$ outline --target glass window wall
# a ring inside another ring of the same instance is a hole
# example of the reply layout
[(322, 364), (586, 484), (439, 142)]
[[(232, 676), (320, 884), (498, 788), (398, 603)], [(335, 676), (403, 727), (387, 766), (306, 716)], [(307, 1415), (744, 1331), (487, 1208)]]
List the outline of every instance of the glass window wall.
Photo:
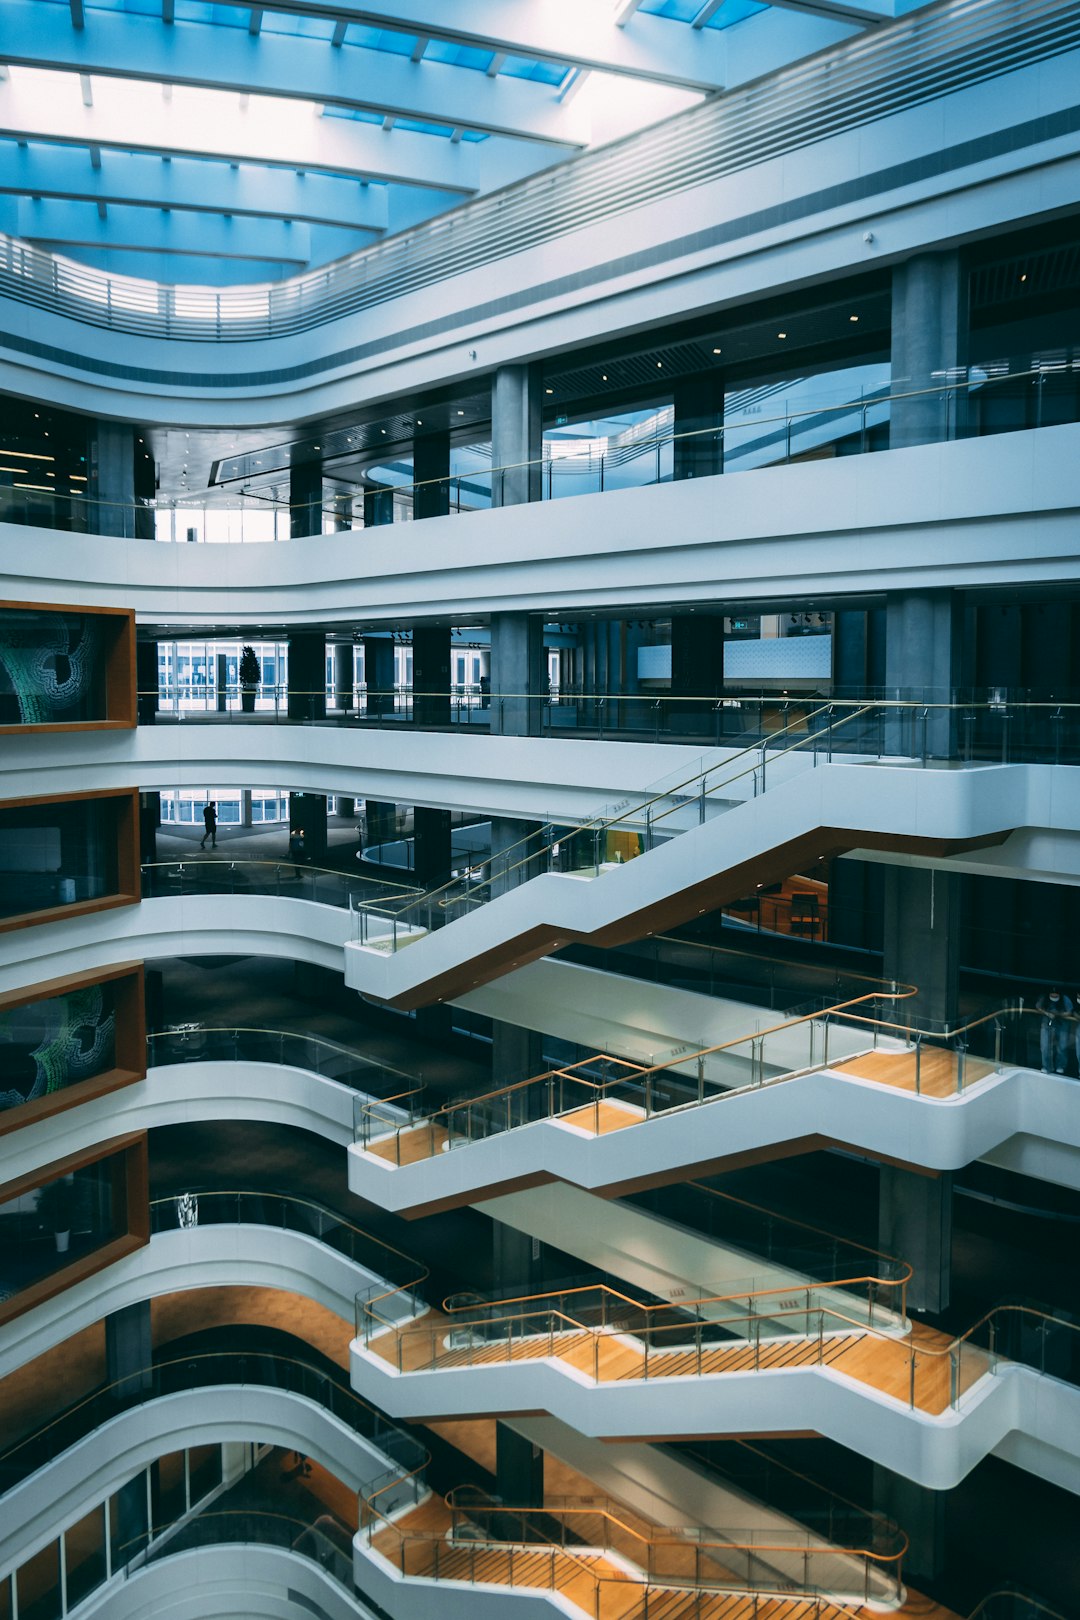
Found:
[(71, 904), (99, 899), (118, 892), (117, 820), (120, 808), (118, 799), (106, 798), (15, 805), (0, 808), (0, 920)]
[(77, 1085), (116, 1067), (116, 983), (109, 982), (85, 987), (19, 1007), (0, 1011), (0, 1050), (3, 1054), (0, 1087), (0, 1113)]

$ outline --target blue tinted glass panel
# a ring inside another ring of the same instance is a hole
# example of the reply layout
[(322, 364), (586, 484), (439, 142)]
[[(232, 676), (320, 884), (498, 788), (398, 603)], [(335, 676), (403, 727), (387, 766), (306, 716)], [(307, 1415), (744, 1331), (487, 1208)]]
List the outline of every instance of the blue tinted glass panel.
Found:
[(453, 134), (452, 126), (443, 125), (427, 121), (402, 118), (397, 118), (395, 122), (395, 128), (408, 131), (448, 138)]
[(346, 42), (394, 54), (411, 56), (417, 42), (417, 37), (412, 34), (372, 27), (357, 23), (351, 23), (347, 31)]
[(336, 25), (332, 19), (320, 17), (292, 15), (267, 11), (263, 17), (262, 28), (264, 32), (312, 37), (329, 41), (333, 36)]
[(770, 8), (761, 0), (724, 0), (724, 3), (706, 26), (711, 29), (722, 29)]
[(639, 9), (644, 13), (684, 22), (692, 22), (705, 0), (644, 0)]
[(341, 118), (371, 124), (382, 125), (384, 115), (379, 113), (364, 109), (358, 109), (325, 104), (324, 115), (328, 117)]
[(534, 59), (512, 56), (508, 56), (500, 71), (503, 75), (527, 79), (554, 85), (560, 84), (567, 74), (567, 66), (555, 63), (538, 61)]
[(487, 140), (489, 137), (487, 132), (466, 129), (463, 133), (462, 140), (468, 143), (478, 143)]
[(494, 57), (494, 52), (445, 40), (430, 39), (423, 60), (445, 63), (478, 71), (486, 72)]

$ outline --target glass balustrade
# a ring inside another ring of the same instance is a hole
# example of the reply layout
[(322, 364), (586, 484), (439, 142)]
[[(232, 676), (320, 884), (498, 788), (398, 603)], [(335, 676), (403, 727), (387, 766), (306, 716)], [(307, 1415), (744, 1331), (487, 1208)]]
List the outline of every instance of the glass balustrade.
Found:
[[(893, 447), (944, 442), (1080, 421), (1080, 352), (1067, 345), (1032, 356), (996, 358), (836, 401), (825, 398), (797, 409), (679, 433), (660, 426), (644, 441), (635, 430), (618, 440), (549, 442), (538, 459), (502, 466), (480, 467), (439, 479), (396, 483), (380, 518), (411, 519), (417, 497), (453, 515), (510, 504), (518, 488), (532, 486), (542, 501), (638, 488), (679, 480), (681, 463), (694, 470), (681, 476), (723, 476), (781, 466), (829, 451), (843, 455), (876, 453)], [(0, 522), (169, 543), (274, 543), (291, 538), (294, 512), (309, 531), (312, 503), (292, 507), (263, 488), (201, 501), (184, 497), (123, 504), (86, 496), (0, 485)], [(363, 487), (335, 486), (334, 496), (316, 507), (320, 532), (331, 536), (363, 529)]]
[[(558, 827), (549, 822), (487, 860), (479, 860), (437, 888), (394, 907), (358, 900), (352, 904), (354, 943), (390, 955), (423, 935), (462, 917), (519, 883), (548, 872), (592, 880), (766, 791), (779, 780), (790, 781), (793, 769), (834, 762), (888, 758), (925, 767), (975, 763), (974, 726), (998, 721), (1002, 761), (1031, 757), (1053, 763), (1080, 759), (1080, 748), (1072, 745), (1072, 728), (1080, 728), (1080, 705), (1040, 704), (1015, 708), (990, 702), (979, 705), (900, 698), (883, 702), (823, 702), (787, 720), (777, 730), (716, 761), (705, 756), (651, 784), (642, 796), (631, 795), (605, 806), (585, 823)], [(1062, 747), (1063, 727), (1070, 727), (1070, 745)]]

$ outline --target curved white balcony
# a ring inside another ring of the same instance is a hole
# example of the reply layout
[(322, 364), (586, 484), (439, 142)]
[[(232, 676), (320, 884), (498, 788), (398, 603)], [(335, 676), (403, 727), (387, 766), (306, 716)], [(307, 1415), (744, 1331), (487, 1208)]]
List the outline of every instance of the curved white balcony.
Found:
[(221, 1546), (207, 1546), (171, 1555), (164, 1553), (148, 1566), (112, 1583), (87, 1599), (78, 1609), (79, 1620), (205, 1620), (210, 1613), (218, 1620), (295, 1620), (298, 1600), (306, 1609), (334, 1620), (375, 1620), (364, 1602), (303, 1554), (255, 1542), (229, 1541), (226, 1535)]
[(720, 579), (728, 596), (764, 601), (834, 593), (1007, 583), (1018, 577), (1051, 581), (1076, 568), (1074, 512), (1080, 498), (1079, 425), (1060, 426), (762, 470), (750, 476), (723, 475), (562, 500), (556, 516), (541, 502), (338, 535), (279, 545), (171, 545), (2, 525), (8, 538), (0, 578), (2, 596), (45, 603), (112, 605), (121, 597), (143, 621), (188, 633), (215, 625), (401, 623), (432, 616), (463, 624), (494, 611), (538, 611), (554, 600), (577, 612), (621, 610), (633, 616), (654, 606), (714, 601)]
[[(346, 1347), (357, 1289), (372, 1288), (384, 1294), (390, 1286), (384, 1279), (386, 1270), (411, 1271), (414, 1283), (425, 1275), (425, 1267), (350, 1226), (342, 1219), (325, 1212), (325, 1229), (332, 1237), (336, 1228), (351, 1234), (356, 1254), (369, 1253), (373, 1264), (367, 1265), (308, 1233), (279, 1226), (218, 1219), (220, 1223), (156, 1232), (151, 1241), (133, 1254), (10, 1323), (0, 1357), (0, 1378), (114, 1311), (134, 1303), (198, 1287), (260, 1287), (296, 1293), (342, 1319), (342, 1351)], [(406, 1287), (394, 1305), (407, 1315), (426, 1309)], [(200, 1201), (208, 1207), (230, 1195), (203, 1194)], [(173, 1201), (167, 1199), (154, 1213), (164, 1220)], [(267, 1207), (288, 1202), (267, 1195), (263, 1201)], [(257, 1195), (232, 1195), (256, 1201)]]

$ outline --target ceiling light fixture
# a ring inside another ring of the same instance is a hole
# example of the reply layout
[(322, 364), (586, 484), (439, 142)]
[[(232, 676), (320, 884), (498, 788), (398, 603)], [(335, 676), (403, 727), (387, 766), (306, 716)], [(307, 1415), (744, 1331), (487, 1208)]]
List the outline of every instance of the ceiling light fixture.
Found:
[(859, 316), (855, 314), (849, 315), (849, 321), (856, 324), (859, 320)]
[(777, 333), (778, 339), (782, 340), (787, 338), (787, 333), (783, 331)]

